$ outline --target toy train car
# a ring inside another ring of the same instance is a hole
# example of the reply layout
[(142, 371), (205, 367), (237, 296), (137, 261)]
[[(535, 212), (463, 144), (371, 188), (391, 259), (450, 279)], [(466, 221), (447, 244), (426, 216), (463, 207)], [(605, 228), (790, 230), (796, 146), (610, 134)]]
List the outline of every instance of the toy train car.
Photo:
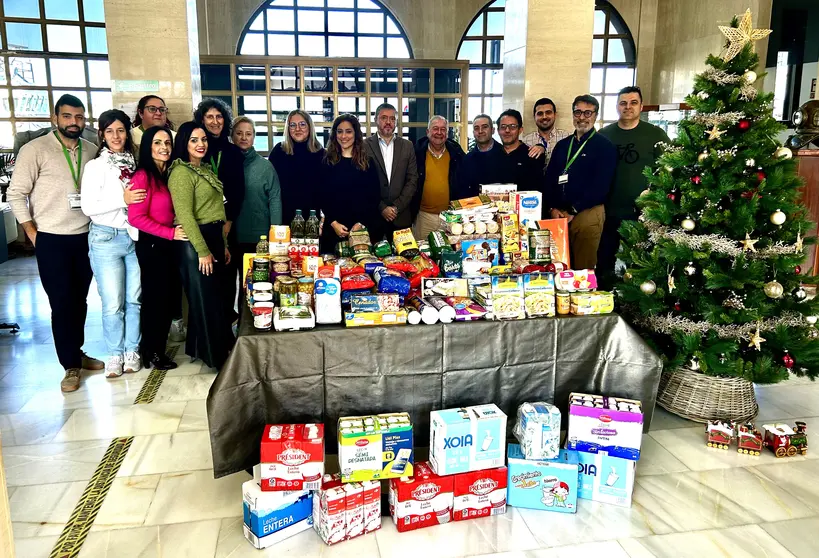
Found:
[(706, 441), (708, 447), (723, 449), (728, 449), (735, 436), (735, 423), (731, 421), (714, 420), (709, 422), (706, 426)]
[(750, 422), (743, 425), (739, 426), (737, 433), (737, 452), (752, 455), (760, 455), (763, 447), (763, 438), (759, 431), (755, 429), (754, 425)]
[(807, 430), (805, 422), (796, 421), (794, 428), (782, 423), (763, 425), (764, 434), (763, 445), (771, 449), (777, 458), (794, 456), (798, 453), (802, 455), (807, 455), (808, 444), (806, 430)]

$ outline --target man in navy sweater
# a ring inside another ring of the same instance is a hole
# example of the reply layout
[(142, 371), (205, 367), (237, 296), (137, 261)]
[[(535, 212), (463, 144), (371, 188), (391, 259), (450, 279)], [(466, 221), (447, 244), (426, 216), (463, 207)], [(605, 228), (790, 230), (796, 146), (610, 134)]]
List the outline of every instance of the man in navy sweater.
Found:
[(550, 208), (550, 218), (566, 218), (569, 223), (570, 244), (573, 269), (590, 269), (596, 267), (597, 253), (605, 219), (604, 205), (609, 194), (617, 163), (617, 149), (609, 140), (596, 132), (594, 126), (599, 110), (598, 100), (589, 95), (577, 96), (573, 103), (573, 119), (575, 133), (556, 144), (546, 172), (544, 187), (544, 206)]

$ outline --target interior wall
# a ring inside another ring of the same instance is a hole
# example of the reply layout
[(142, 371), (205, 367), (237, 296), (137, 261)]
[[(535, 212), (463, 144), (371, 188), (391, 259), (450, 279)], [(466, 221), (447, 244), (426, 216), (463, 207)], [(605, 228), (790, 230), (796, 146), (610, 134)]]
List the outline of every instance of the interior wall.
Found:
[[(475, 15), (487, 4), (487, 0), (381, 0), (382, 4), (391, 12), (406, 32), (414, 57), (420, 59), (454, 59), (462, 36)], [(263, 0), (197, 0), (200, 53), (204, 55), (235, 55), (239, 39), (250, 17), (261, 4)]]

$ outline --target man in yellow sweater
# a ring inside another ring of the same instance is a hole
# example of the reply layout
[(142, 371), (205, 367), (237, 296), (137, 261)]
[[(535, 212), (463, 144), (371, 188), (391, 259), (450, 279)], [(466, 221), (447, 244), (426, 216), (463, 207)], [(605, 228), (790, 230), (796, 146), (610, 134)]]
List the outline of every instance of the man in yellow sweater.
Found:
[(411, 206), (413, 222), (413, 233), (416, 239), (425, 239), (431, 231), (440, 229), (438, 214), (448, 208), (457, 185), (456, 178), (457, 169), (464, 155), (464, 151), (459, 144), (448, 138), (449, 129), (448, 122), (443, 116), (435, 115), (429, 122), (426, 137), (419, 139), (416, 145), (416, 161), (418, 168), (418, 185)]

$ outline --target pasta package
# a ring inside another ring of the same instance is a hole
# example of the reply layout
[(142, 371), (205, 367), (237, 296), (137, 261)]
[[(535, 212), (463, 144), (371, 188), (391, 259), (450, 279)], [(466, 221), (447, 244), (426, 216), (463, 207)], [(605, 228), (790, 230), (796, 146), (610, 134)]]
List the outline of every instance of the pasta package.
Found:
[(411, 261), (418, 272), (412, 273), (408, 276), (411, 284), (411, 288), (416, 289), (420, 288), (423, 278), (432, 277), (437, 277), (440, 272), (440, 267), (427, 255), (422, 253)]
[(377, 287), (378, 293), (393, 293), (401, 295), (403, 297), (407, 296), (410, 290), (410, 281), (402, 272), (382, 267), (375, 269), (374, 276)]
[(396, 230), (393, 234), (393, 241), (397, 254), (411, 259), (417, 256), (420, 252), (416, 241), (410, 228)]
[(408, 258), (401, 256), (387, 256), (382, 259), (382, 265), (390, 269), (400, 271), (406, 273), (414, 273), (418, 272), (418, 268)]
[(523, 277), (519, 276), (508, 275), (506, 276), (492, 276), (492, 293), (493, 313), (496, 319), (525, 319), (526, 316), (525, 311)]
[(555, 305), (555, 294), (554, 275), (550, 273), (531, 273), (523, 275), (524, 293), (524, 297), (526, 316), (530, 318), (539, 317), (554, 317), (556, 312)]
[(483, 318), (486, 314), (486, 309), (468, 297), (446, 297), (445, 302), (455, 310), (455, 321), (470, 321)]
[(366, 274), (362, 273), (360, 274), (355, 274), (344, 276), (341, 281), (341, 285), (342, 291), (366, 289), (371, 289), (376, 283)]

